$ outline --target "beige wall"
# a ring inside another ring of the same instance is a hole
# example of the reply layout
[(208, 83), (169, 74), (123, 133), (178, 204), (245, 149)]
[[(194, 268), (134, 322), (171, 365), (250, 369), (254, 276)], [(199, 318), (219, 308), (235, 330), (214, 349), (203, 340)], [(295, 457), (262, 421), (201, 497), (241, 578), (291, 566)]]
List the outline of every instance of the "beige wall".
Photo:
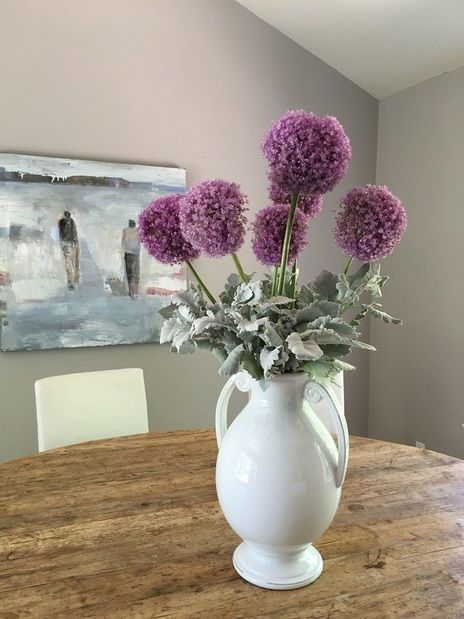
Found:
[(385, 261), (385, 268), (392, 278), (385, 288), (384, 306), (404, 318), (404, 327), (385, 329), (383, 325), (371, 323), (372, 341), (380, 350), (371, 358), (369, 434), (374, 437), (410, 444), (420, 441), (433, 450), (464, 457), (463, 363), (464, 329), (462, 318), (464, 303), (464, 265), (463, 250), (464, 216), (464, 68), (440, 76), (381, 101), (379, 117), (378, 166), (377, 182), (386, 184), (404, 200), (410, 222), (405, 239), (395, 253)]
[[(0, 109), (0, 151), (186, 167), (190, 184), (209, 177), (223, 177), (239, 181), (250, 199), (252, 212), (266, 204), (266, 169), (257, 145), (271, 121), (291, 107), (338, 115), (352, 139), (353, 162), (344, 183), (326, 200), (325, 210), (311, 229), (311, 251), (306, 253), (302, 269), (304, 278), (313, 276), (323, 265), (338, 270), (344, 261), (332, 242), (330, 231), (337, 197), (352, 184), (372, 182), (375, 175), (378, 102), (345, 78), (231, 0), (20, 0), (0, 0), (0, 55), (2, 62)], [(213, 426), (213, 407), (223, 379), (216, 374), (216, 362), (206, 354), (179, 358), (171, 356), (166, 348), (158, 345), (136, 345), (123, 347), (7, 353), (0, 353), (0, 459), (8, 459), (36, 450), (33, 382), (40, 377), (67, 372), (133, 366), (144, 368), (150, 409), (150, 427), (155, 430)], [(357, 354), (358, 372), (347, 378), (347, 413), (352, 433), (367, 433), (368, 357)], [(206, 263), (200, 259), (199, 267), (217, 291), (227, 272), (233, 269), (230, 260)], [(248, 250), (242, 252), (247, 270), (257, 268)]]

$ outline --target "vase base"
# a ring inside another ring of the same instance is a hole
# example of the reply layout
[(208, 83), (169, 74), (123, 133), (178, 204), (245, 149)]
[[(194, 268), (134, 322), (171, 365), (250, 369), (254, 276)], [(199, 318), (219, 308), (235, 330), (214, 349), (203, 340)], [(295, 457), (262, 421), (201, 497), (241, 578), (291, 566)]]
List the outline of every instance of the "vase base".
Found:
[(323, 561), (321, 555), (311, 544), (296, 552), (270, 553), (255, 545), (248, 542), (243, 542), (236, 549), (233, 556), (233, 564), (236, 571), (242, 578), (255, 585), (264, 588), (276, 590), (288, 590), (303, 587), (312, 583), (321, 575), (323, 567)]

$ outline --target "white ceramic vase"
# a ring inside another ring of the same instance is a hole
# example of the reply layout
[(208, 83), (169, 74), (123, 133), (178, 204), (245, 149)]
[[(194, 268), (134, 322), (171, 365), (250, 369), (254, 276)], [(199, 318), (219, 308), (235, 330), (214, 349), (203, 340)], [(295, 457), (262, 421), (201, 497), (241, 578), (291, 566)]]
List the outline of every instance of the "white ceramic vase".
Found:
[[(216, 472), (217, 493), (222, 510), (232, 529), (244, 540), (234, 552), (233, 563), (236, 570), (244, 579), (256, 585), (271, 589), (293, 589), (309, 584), (318, 578), (323, 568), (322, 558), (312, 544), (329, 527), (337, 510), (348, 459), (348, 430), (338, 399), (331, 388), (311, 381), (302, 373), (286, 374), (272, 378), (269, 387), (265, 390), (246, 373), (239, 373), (228, 380), (220, 395), (216, 410), (216, 432), (219, 449)], [(234, 387), (251, 393), (250, 400), (227, 430), (227, 406)], [(328, 428), (310, 406), (325, 399), (338, 440), (338, 448)]]

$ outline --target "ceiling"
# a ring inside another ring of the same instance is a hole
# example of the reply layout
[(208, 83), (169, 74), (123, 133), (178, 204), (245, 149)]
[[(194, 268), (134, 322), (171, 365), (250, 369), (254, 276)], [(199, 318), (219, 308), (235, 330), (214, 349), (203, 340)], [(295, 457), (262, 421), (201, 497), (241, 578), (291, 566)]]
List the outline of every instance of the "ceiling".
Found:
[(464, 0), (236, 0), (242, 5), (286, 35), (376, 97), (380, 99), (447, 71), (464, 66)]

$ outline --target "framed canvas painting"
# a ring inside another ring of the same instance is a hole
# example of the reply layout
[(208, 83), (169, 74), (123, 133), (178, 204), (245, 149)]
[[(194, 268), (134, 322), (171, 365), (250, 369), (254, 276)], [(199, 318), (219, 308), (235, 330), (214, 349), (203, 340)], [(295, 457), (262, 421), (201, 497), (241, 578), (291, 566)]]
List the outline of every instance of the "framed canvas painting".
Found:
[(154, 197), (165, 194), (186, 192), (186, 173), (184, 169), (5, 154), (0, 154), (0, 342), (2, 351), (61, 348), (154, 342), (158, 341), (162, 320), (157, 311), (168, 302), (172, 292), (186, 287), (186, 275), (183, 268), (164, 265), (153, 260), (139, 244), (137, 227), (138, 215)]

